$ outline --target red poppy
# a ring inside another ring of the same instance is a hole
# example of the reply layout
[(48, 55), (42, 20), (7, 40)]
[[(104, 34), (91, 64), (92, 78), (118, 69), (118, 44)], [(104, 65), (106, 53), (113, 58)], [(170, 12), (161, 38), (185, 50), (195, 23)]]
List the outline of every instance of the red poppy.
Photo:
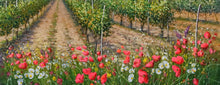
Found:
[(101, 78), (101, 84), (104, 84), (107, 80), (107, 74), (106, 73), (102, 75)]
[(143, 47), (140, 47), (140, 50), (143, 50)]
[(19, 63), (19, 68), (22, 69), (26, 69), (27, 67), (27, 63), (25, 62), (20, 64)]
[(71, 48), (72, 51), (74, 51), (74, 48)]
[(139, 78), (138, 79), (139, 83), (143, 84), (141, 83), (143, 83), (147, 84), (148, 82), (149, 81), (147, 72), (140, 69), (138, 72)]
[(187, 42), (187, 39), (184, 38), (183, 41), (184, 46)]
[(211, 38), (208, 42), (210, 45), (212, 42)]
[(179, 47), (175, 52), (176, 56), (177, 55), (181, 53), (181, 49)]
[(176, 43), (176, 45), (180, 45), (181, 43), (179, 39), (178, 39)]
[(14, 57), (14, 53), (12, 53), (9, 55), (9, 59), (10, 58)]
[(50, 48), (48, 48), (49, 53), (53, 52), (52, 51), (52, 49)]
[(203, 43), (202, 45), (201, 43), (201, 48), (206, 49), (207, 49), (209, 45), (207, 43)]
[(193, 84), (195, 85), (199, 85), (199, 80), (195, 78), (193, 80)]
[(27, 52), (26, 55), (27, 56), (31, 57), (31, 52)]
[(20, 54), (16, 54), (16, 56), (18, 59), (22, 58), (22, 55)]
[(174, 49), (178, 49), (179, 48), (175, 45), (174, 44)]
[(130, 55), (130, 51), (123, 50), (125, 51), (123, 51), (124, 55), (130, 56), (128, 55)]
[(197, 52), (198, 50), (195, 46), (193, 49), (193, 52)]
[(153, 68), (154, 66), (154, 61), (153, 60), (151, 61), (144, 66), (148, 68)]
[(206, 39), (210, 39), (211, 35), (209, 32), (205, 32), (204, 35), (204, 36)]
[(100, 53), (98, 50), (97, 55), (100, 56), (101, 52)]
[(177, 77), (180, 77), (181, 71), (181, 70), (178, 66), (174, 65), (173, 64), (172, 68), (175, 73), (176, 78)]
[(82, 52), (84, 56), (88, 56), (89, 55), (89, 51), (84, 51)]
[(136, 49), (134, 50), (137, 52), (140, 50)]
[(77, 74), (76, 79), (75, 77), (75, 81), (78, 85), (78, 83), (83, 83), (84, 79), (84, 75), (82, 74)]
[(138, 58), (134, 60), (133, 65), (134, 68), (139, 67), (141, 64), (141, 59), (138, 59)]
[(204, 60), (203, 59), (200, 63), (200, 65), (205, 66), (206, 64)]
[(181, 64), (185, 61), (184, 60), (181, 56), (176, 56), (178, 57), (172, 57), (172, 62), (173, 62), (180, 65)]
[(143, 52), (140, 52), (139, 55), (141, 57), (143, 57)]
[(45, 59), (44, 62), (45, 64), (48, 63), (48, 59)]
[(99, 66), (100, 68), (104, 68), (104, 63), (100, 63)]
[(102, 56), (98, 56), (98, 58), (97, 58), (99, 62), (101, 62), (103, 58)]
[(118, 48), (116, 52), (118, 53), (121, 53), (121, 50), (119, 49)]
[(16, 65), (21, 63), (20, 62), (18, 59), (15, 63)]
[(128, 64), (130, 61), (130, 57), (128, 56), (127, 55), (124, 61), (124, 64)]
[(97, 78), (97, 80), (100, 80), (100, 75), (98, 75)]
[(95, 79), (97, 75), (97, 73), (96, 72), (92, 72), (88, 75), (90, 80), (95, 80)]
[(124, 49), (124, 46), (122, 44), (121, 48)]
[(39, 64), (41, 68), (44, 68), (46, 66), (45, 62), (42, 62)]
[(83, 49), (87, 49), (87, 46), (82, 46)]
[(15, 63), (11, 63), (11, 66), (15, 65), (13, 64)]
[(200, 57), (202, 57), (204, 54), (205, 53), (201, 50), (196, 54)]
[(108, 57), (106, 56), (108, 55), (103, 55), (104, 58)]
[(83, 73), (87, 75), (90, 73), (91, 73), (91, 68), (86, 68), (88, 69), (83, 69)]
[(35, 60), (33, 61), (34, 65), (37, 65), (39, 63), (37, 62), (39, 61)]
[(152, 57), (155, 62), (159, 61), (161, 58), (160, 56), (153, 55)]
[(81, 50), (83, 49), (79, 46), (75, 49), (80, 50)]
[(74, 53), (71, 57), (73, 58), (71, 59), (77, 59), (77, 57)]
[(90, 55), (89, 60), (90, 62), (94, 62), (94, 60)]
[(63, 80), (60, 78), (59, 79), (58, 77), (57, 82), (58, 85), (62, 85)]
[(198, 39), (197, 44), (199, 44), (200, 46), (201, 42), (200, 39), (199, 41)]

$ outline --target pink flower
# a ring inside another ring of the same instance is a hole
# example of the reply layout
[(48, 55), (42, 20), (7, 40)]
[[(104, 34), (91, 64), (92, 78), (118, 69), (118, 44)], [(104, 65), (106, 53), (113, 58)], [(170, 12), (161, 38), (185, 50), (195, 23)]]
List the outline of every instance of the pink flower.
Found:
[(20, 64), (19, 63), (19, 68), (22, 69), (26, 69), (27, 67), (27, 63), (25, 62)]
[(209, 32), (205, 32), (204, 35), (204, 36), (206, 39), (210, 39), (211, 35)]
[(84, 51), (82, 52), (84, 56), (88, 56), (89, 55), (89, 51)]
[(45, 62), (42, 62), (39, 64), (41, 68), (44, 68), (46, 66)]
[(75, 49), (80, 50), (81, 50), (83, 49), (79, 46)]
[(38, 61), (36, 60), (33, 61), (34, 65), (38, 65)]
[(182, 45), (182, 48), (186, 49), (186, 45)]
[(176, 56), (177, 55), (181, 53), (181, 49), (179, 47), (175, 52)]
[(153, 68), (154, 66), (154, 61), (153, 60), (151, 61), (144, 66), (148, 68)]
[(143, 52), (140, 52), (139, 55), (141, 57), (143, 57)]
[(199, 85), (199, 80), (195, 78), (193, 80), (193, 84), (195, 85)]
[(95, 79), (97, 75), (97, 73), (95, 72), (91, 72), (89, 75), (89, 79), (91, 80), (95, 80)]
[(57, 82), (58, 85), (62, 85), (63, 80), (60, 78), (59, 79), (58, 77)]
[(210, 45), (212, 42), (211, 38), (208, 42)]
[(89, 60), (90, 62), (94, 62), (94, 60), (90, 55)]
[(201, 48), (203, 49), (207, 49), (209, 45), (207, 43), (203, 43), (202, 45), (201, 43)]
[(180, 43), (179, 38), (176, 43), (176, 45), (181, 45), (181, 41)]
[(90, 73), (91, 73), (91, 68), (86, 68), (88, 69), (83, 69), (83, 73), (87, 75)]
[(200, 46), (201, 42), (200, 39), (199, 41), (198, 39), (197, 44), (199, 44)]
[(99, 62), (101, 62), (103, 58), (102, 56), (98, 56), (98, 58), (97, 58)]
[(123, 50), (125, 51), (123, 51), (124, 55), (130, 56), (128, 55), (130, 55), (130, 51)]
[(74, 53), (71, 57), (73, 58), (71, 59), (77, 59), (77, 57)]
[(77, 74), (76, 79), (75, 77), (75, 81), (77, 84), (82, 83), (83, 83), (84, 79), (84, 75), (82, 74)]
[(210, 55), (211, 54), (215, 53), (215, 49), (214, 51), (211, 47), (209, 50)]
[(88, 61), (88, 57), (83, 58), (82, 56), (79, 56), (79, 61), (82, 62), (87, 62)]
[(136, 49), (134, 50), (137, 52), (140, 50)]
[(107, 74), (106, 73), (102, 75), (101, 78), (101, 84), (104, 84), (107, 80)]
[(143, 50), (143, 47), (140, 47), (140, 50)]
[(101, 52), (100, 53), (98, 50), (97, 55), (100, 56)]
[(16, 56), (18, 59), (22, 58), (22, 55), (20, 54), (16, 54)]
[(82, 46), (83, 49), (87, 49), (87, 46)]
[(185, 61), (184, 60), (181, 56), (176, 56), (178, 57), (172, 57), (172, 62), (173, 62), (180, 65), (181, 64)]
[(14, 53), (11, 53), (9, 56), (9, 58), (13, 58), (14, 57)]
[(196, 54), (200, 57), (202, 57), (204, 54), (205, 53), (201, 50)]
[(193, 52), (197, 52), (198, 50), (195, 46), (193, 49)]
[(187, 42), (187, 39), (184, 38), (183, 41), (184, 46)]
[(99, 66), (100, 68), (104, 68), (104, 63), (100, 63)]
[(128, 56), (127, 55), (124, 61), (124, 64), (128, 64), (130, 61), (130, 57)]
[(20, 62), (18, 59), (15, 63), (16, 65), (21, 63)]
[(177, 77), (180, 77), (181, 73), (181, 70), (178, 66), (174, 65), (173, 64), (172, 68), (175, 73), (176, 78)]
[(133, 65), (134, 68), (139, 67), (141, 64), (141, 59), (138, 59), (138, 58), (134, 60)]
[(149, 81), (147, 72), (144, 71), (140, 69), (138, 72), (139, 78), (138, 79), (139, 83), (143, 84), (143, 83), (147, 84), (148, 82)]
[(159, 61), (161, 58), (160, 56), (153, 55), (152, 57), (155, 62)]

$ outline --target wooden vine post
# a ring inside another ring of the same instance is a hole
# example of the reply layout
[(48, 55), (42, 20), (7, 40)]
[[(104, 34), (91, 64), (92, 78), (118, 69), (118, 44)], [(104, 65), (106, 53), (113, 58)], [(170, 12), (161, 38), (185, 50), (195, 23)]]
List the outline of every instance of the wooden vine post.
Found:
[(101, 26), (102, 24), (101, 29), (101, 46), (100, 48), (101, 52), (101, 56), (103, 52), (102, 53), (102, 49), (103, 45), (102, 47), (103, 35), (103, 21), (105, 10), (105, 4), (103, 10), (103, 15), (101, 21)]
[(199, 15), (200, 10), (201, 6), (201, 3), (198, 8), (197, 15), (196, 24), (195, 37), (195, 47), (197, 47), (197, 39), (198, 31), (198, 27)]
[[(150, 21), (149, 20), (150, 16), (148, 15), (147, 21), (148, 31), (147, 30), (148, 34), (149, 36), (150, 34), (150, 28), (149, 23)], [(148, 0), (148, 3), (150, 3), (150, 0)], [(149, 15), (149, 11), (148, 9), (148, 13)]]

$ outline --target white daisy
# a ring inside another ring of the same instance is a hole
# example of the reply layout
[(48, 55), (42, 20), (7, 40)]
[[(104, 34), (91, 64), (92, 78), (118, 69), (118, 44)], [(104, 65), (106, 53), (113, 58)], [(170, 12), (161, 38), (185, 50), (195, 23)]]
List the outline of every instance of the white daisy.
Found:
[(197, 63), (192, 63), (191, 66), (193, 68), (195, 68), (196, 64)]
[(129, 71), (129, 73), (134, 73), (135, 71), (132, 67)]
[(29, 73), (28, 75), (29, 79), (33, 79), (34, 75), (34, 73)]
[(31, 68), (27, 70), (31, 73), (34, 73), (34, 69)]
[(192, 68), (192, 74), (195, 74), (196, 70), (197, 72), (196, 68)]
[(48, 74), (45, 74), (45, 78), (48, 78)]
[(161, 74), (162, 73), (157, 67), (156, 72), (157, 74)]
[(154, 67), (151, 72), (152, 75), (155, 71)]
[(16, 71), (16, 74), (19, 74), (20, 72), (21, 71)]
[(164, 67), (164, 64), (163, 63), (159, 63), (158, 67), (161, 69), (165, 68)]
[(50, 68), (48, 64), (46, 67), (47, 70), (50, 70)]
[(162, 55), (162, 60), (168, 60), (168, 57), (164, 55), (163, 57)]
[(38, 66), (37, 65), (37, 69), (40, 69), (42, 67)]
[(44, 74), (42, 73), (40, 73), (38, 77), (38, 79), (39, 79), (43, 78)]
[(62, 64), (62, 67), (65, 68), (66, 68), (66, 64)]
[(26, 79), (28, 77), (28, 73), (25, 73), (24, 76)]
[(23, 79), (18, 79), (17, 81), (18, 85), (22, 85), (23, 83)]
[(105, 62), (108, 62), (108, 59), (105, 59)]
[(126, 70), (124, 71), (129, 71), (127, 70), (129, 69), (127, 65), (124, 69)]
[(163, 61), (163, 66), (164, 64), (165, 68), (168, 68), (166, 69), (170, 68), (170, 66), (168, 62), (167, 61)]
[(128, 81), (131, 82), (132, 82), (134, 78), (134, 74), (130, 74), (128, 77)]
[(52, 81), (48, 80), (47, 79), (47, 83), (50, 83)]
[(125, 71), (124, 70), (123, 66), (122, 68), (121, 66), (121, 72)]
[(22, 79), (24, 77), (22, 75), (18, 75), (18, 78)]
[(40, 73), (39, 69), (36, 69), (35, 72), (36, 76), (37, 75)]
[(15, 77), (13, 78), (18, 79), (18, 75), (17, 74), (13, 76)]
[(192, 69), (188, 69), (187, 72), (188, 73), (192, 73)]
[(27, 63), (30, 64), (32, 61), (29, 59), (27, 59)]

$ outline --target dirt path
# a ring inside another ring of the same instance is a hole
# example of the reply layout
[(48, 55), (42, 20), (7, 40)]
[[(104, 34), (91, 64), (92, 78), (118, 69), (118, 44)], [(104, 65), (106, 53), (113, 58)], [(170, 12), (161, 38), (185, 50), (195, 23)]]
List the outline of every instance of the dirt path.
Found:
[(69, 44), (70, 44), (74, 47), (80, 46), (84, 45), (82, 38), (81, 40), (79, 33), (78, 35), (78, 30), (80, 27), (75, 25), (74, 23), (69, 12), (68, 13), (67, 9), (64, 4), (62, 0), (60, 0), (58, 1), (59, 5), (57, 13), (58, 17), (57, 18), (57, 25), (56, 27), (57, 33), (55, 34), (57, 43), (56, 42), (58, 52), (64, 52), (66, 51)]
[(23, 38), (18, 41), (17, 42), (18, 46), (26, 48), (28, 45), (31, 49), (42, 48), (43, 48), (51, 46), (55, 47), (58, 52), (64, 52), (68, 50), (67, 48), (70, 43), (73, 47), (80, 46), (84, 45), (84, 44), (79, 35), (77, 32), (77, 31), (79, 27), (75, 25), (73, 21), (62, 0), (55, 0), (54, 4), (51, 7), (47, 13), (40, 19), (39, 19), (38, 23), (33, 26), (34, 27), (30, 29), (32, 30), (26, 33)]

